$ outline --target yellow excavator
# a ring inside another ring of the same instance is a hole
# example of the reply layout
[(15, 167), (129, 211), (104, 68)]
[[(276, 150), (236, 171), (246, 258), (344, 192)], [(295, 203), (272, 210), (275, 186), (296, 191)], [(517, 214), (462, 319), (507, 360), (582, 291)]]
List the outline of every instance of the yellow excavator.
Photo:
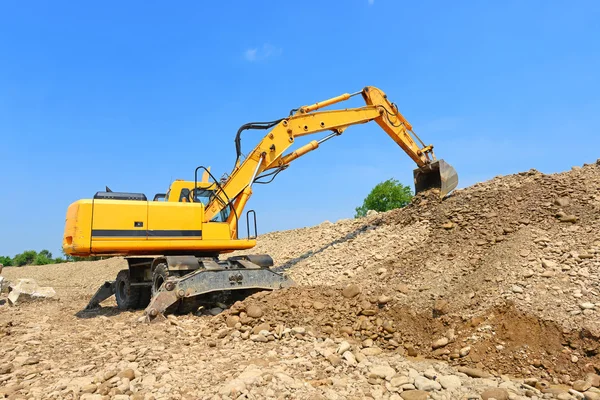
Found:
[[(454, 169), (442, 160), (436, 160), (432, 145), (425, 145), (413, 131), (410, 124), (381, 90), (374, 87), (366, 87), (359, 92), (341, 95), (324, 101), (292, 110), (288, 116), (271, 122), (255, 122), (242, 125), (235, 136), (236, 160), (232, 173), (217, 180), (207, 167), (196, 167), (193, 181), (175, 180), (166, 193), (156, 195), (150, 202), (144, 194), (106, 191), (96, 193), (92, 199), (77, 200), (68, 207), (63, 240), (64, 253), (74, 256), (109, 255), (124, 255), (129, 268), (119, 272), (115, 281), (104, 282), (85, 309), (92, 309), (114, 294), (119, 309), (145, 308), (150, 319), (166, 312), (190, 312), (205, 302), (215, 302), (223, 296), (245, 296), (255, 291), (276, 289), (294, 285), (292, 280), (272, 269), (273, 261), (269, 255), (243, 255), (222, 259), (219, 255), (254, 247), (256, 243), (256, 214), (252, 209), (243, 214), (254, 184), (270, 182), (293, 161), (315, 149), (325, 142), (343, 133), (349, 126), (374, 121), (400, 146), (417, 165), (414, 175), (415, 193), (436, 187), (443, 198), (457, 186), (458, 178)], [(267, 130), (267, 134), (246, 157), (242, 157), (241, 136), (245, 130)], [(332, 110), (321, 109), (347, 100), (361, 94), (366, 106)], [(285, 154), (298, 138), (321, 132), (331, 133)], [(243, 238), (239, 238), (239, 223), (244, 216), (248, 234)]]

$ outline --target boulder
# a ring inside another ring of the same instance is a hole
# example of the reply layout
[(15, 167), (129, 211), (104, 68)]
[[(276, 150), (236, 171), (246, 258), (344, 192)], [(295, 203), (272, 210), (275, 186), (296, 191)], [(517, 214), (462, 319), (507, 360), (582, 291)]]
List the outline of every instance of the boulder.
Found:
[(10, 291), (8, 298), (10, 304), (15, 305), (28, 301), (54, 298), (56, 294), (55, 290), (51, 287), (40, 287), (34, 279), (19, 279), (15, 284), (10, 286)]

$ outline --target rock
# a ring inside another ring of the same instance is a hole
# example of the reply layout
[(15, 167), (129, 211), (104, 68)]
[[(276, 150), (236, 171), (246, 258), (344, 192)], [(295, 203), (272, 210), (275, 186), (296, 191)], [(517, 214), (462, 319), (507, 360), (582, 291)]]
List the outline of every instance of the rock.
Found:
[(371, 347), (367, 348), (363, 348), (360, 352), (366, 356), (374, 356), (378, 355), (382, 353), (382, 351), (380, 348), (376, 347)]
[(442, 225), (443, 230), (444, 229), (449, 230), (453, 228), (454, 227), (454, 223), (450, 221), (447, 222)]
[(470, 346), (467, 346), (460, 349), (459, 352), (460, 357), (464, 357), (468, 355), (471, 349)]
[(353, 328), (348, 326), (344, 326), (339, 329), (340, 333), (350, 335), (352, 335), (353, 332)]
[(438, 381), (444, 389), (452, 390), (455, 389), (460, 388), (462, 384), (460, 379), (458, 376), (452, 375), (449, 375), (445, 376), (439, 376)]
[(329, 362), (334, 366), (336, 366), (338, 365), (342, 362), (342, 358), (336, 354), (331, 354), (326, 357)]
[(341, 354), (342, 354), (347, 351), (350, 350), (351, 346), (347, 341), (342, 341), (336, 351), (336, 353)]
[(558, 267), (558, 264), (555, 262), (551, 260), (542, 259), (542, 266), (547, 269), (554, 269)]
[(407, 351), (407, 355), (411, 357), (416, 357), (418, 356), (418, 352), (414, 346), (410, 345), (406, 347), (405, 347)]
[(270, 324), (265, 322), (255, 326), (254, 327), (252, 330), (252, 334), (258, 334), (262, 331), (270, 331)]
[(294, 327), (293, 326), (292, 331), (295, 334), (304, 335), (306, 333), (306, 329), (303, 327)]
[(388, 381), (392, 379), (396, 374), (396, 371), (391, 367), (383, 365), (379, 365), (371, 368), (369, 372), (369, 377), (375, 377), (385, 379)]
[(234, 328), (236, 325), (240, 320), (239, 316), (235, 315), (230, 315), (232, 316), (228, 316), (226, 320), (226, 324), (228, 328)]
[(267, 337), (261, 334), (255, 334), (250, 336), (250, 339), (255, 342), (263, 342), (261, 343), (267, 342), (269, 341)]
[(404, 294), (408, 294), (410, 290), (408, 286), (409, 285), (403, 284), (405, 283), (401, 283), (397, 285), (396, 290)]
[(366, 212), (366, 216), (369, 217), (375, 216), (379, 214), (379, 212), (375, 210), (369, 210)]
[(592, 384), (590, 382), (582, 380), (578, 380), (578, 381), (573, 382), (572, 387), (575, 390), (580, 392), (584, 392), (591, 388), (592, 386)]
[(570, 201), (570, 199), (566, 197), (559, 197), (554, 200), (554, 204), (560, 207), (565, 207), (569, 205)]
[(471, 377), (476, 378), (489, 378), (491, 375), (484, 371), (476, 368), (462, 367), (458, 367), (458, 371), (463, 373)]
[(393, 326), (392, 322), (390, 321), (385, 321), (382, 326), (383, 329), (388, 333), (394, 333), (396, 330)]
[(350, 284), (343, 289), (342, 294), (345, 298), (352, 298), (356, 296), (361, 292), (360, 288), (356, 285), (354, 284)]
[(406, 390), (408, 391), (403, 391), (400, 395), (403, 400), (427, 400), (429, 397), (429, 393), (425, 391), (417, 390)]
[(97, 389), (97, 385), (95, 384), (87, 384), (82, 387), (81, 390), (82, 393), (94, 393)]
[(237, 395), (243, 391), (246, 390), (246, 384), (242, 381), (238, 379), (233, 379), (227, 383), (219, 390), (219, 394), (224, 395), (233, 395), (236, 397), (238, 397), (234, 395)]
[(573, 215), (564, 215), (566, 216), (561, 216), (559, 219), (560, 222), (565, 223), (576, 223), (578, 219), (577, 216)]
[(582, 310), (590, 309), (594, 309), (596, 304), (588, 302), (584, 302), (579, 305)]
[(488, 400), (492, 399), (499, 400), (508, 400), (509, 398), (508, 392), (506, 389), (498, 388), (489, 388), (485, 390), (484, 390), (482, 394), (481, 393), (482, 400)]
[(414, 386), (419, 390), (425, 391), (429, 392), (437, 390), (441, 390), (441, 386), (439, 382), (434, 381), (422, 376), (417, 376), (414, 382)]
[(14, 305), (32, 300), (51, 299), (55, 297), (56, 293), (52, 287), (40, 287), (34, 279), (20, 279), (13, 285), (10, 286), (11, 290), (8, 296), (8, 300), (10, 304)]
[(439, 299), (435, 301), (433, 308), (433, 317), (435, 318), (439, 317), (448, 313), (449, 309), (449, 304), (446, 300), (440, 299)]
[(413, 381), (410, 377), (401, 375), (396, 375), (390, 380), (390, 384), (394, 387), (399, 387), (407, 384), (411, 384)]
[(534, 271), (530, 269), (525, 269), (523, 272), (523, 277), (525, 278), (529, 278), (533, 276), (534, 275)]
[(313, 304), (313, 308), (316, 310), (323, 310), (325, 308), (325, 304), (321, 302), (317, 301), (316, 300)]
[(584, 393), (583, 393), (585, 400), (600, 400), (600, 393), (588, 391)]
[(433, 350), (446, 346), (449, 342), (449, 341), (447, 337), (443, 337), (437, 340), (432, 343), (432, 349), (435, 349)]
[(264, 313), (262, 309), (257, 305), (251, 305), (247, 307), (246, 312), (247, 316), (253, 318), (258, 318), (262, 317)]
[(215, 307), (208, 310), (208, 311), (210, 315), (214, 316), (218, 315), (223, 312), (223, 309), (219, 307)]
[(521, 286), (517, 285), (513, 285), (511, 288), (512, 292), (517, 293), (523, 293), (523, 288)]
[(120, 378), (126, 378), (130, 380), (130, 381), (134, 379), (135, 377), (135, 373), (133, 369), (129, 368), (127, 368), (120, 372), (117, 376)]
[(588, 373), (585, 380), (588, 382), (590, 382), (593, 387), (600, 388), (600, 375), (593, 373)]
[(393, 299), (389, 296), (385, 295), (381, 295), (377, 300), (378, 304), (383, 305), (388, 303)]

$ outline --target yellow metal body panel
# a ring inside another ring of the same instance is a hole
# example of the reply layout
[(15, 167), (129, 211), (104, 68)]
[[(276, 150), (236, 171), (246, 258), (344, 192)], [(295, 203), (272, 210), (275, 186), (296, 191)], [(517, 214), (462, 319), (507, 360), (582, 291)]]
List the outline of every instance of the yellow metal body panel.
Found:
[(73, 203), (69, 206), (67, 211), (65, 227), (63, 239), (63, 249), (67, 254), (76, 255), (89, 255), (90, 251), (91, 232), (92, 212), (92, 200), (80, 200)]
[(256, 245), (256, 240), (246, 240), (230, 239), (229, 223), (209, 222), (203, 223), (204, 206), (200, 203), (117, 200), (95, 200), (87, 199), (75, 202), (68, 207), (63, 243), (63, 249), (67, 254), (78, 256), (120, 254), (118, 255), (227, 253), (232, 251), (252, 248)]

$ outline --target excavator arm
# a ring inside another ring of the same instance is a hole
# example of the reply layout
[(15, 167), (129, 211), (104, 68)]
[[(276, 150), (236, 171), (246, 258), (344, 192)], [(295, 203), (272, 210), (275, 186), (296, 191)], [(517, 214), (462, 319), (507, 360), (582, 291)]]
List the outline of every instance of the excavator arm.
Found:
[[(235, 167), (225, 182), (221, 183), (205, 210), (205, 221), (211, 221), (223, 208), (232, 206), (234, 212), (229, 215), (228, 220), (232, 228), (232, 237), (236, 236), (237, 220), (252, 193), (252, 184), (262, 178), (275, 175), (287, 167), (293, 161), (305, 154), (318, 148), (320, 144), (340, 134), (351, 125), (362, 124), (374, 121), (405, 151), (418, 166), (414, 173), (416, 193), (431, 188), (438, 188), (442, 198), (458, 185), (457, 175), (453, 168), (442, 160), (436, 160), (432, 145), (424, 145), (413, 131), (410, 124), (398, 110), (395, 104), (390, 102), (384, 92), (374, 87), (365, 87), (362, 91), (351, 94), (347, 93), (321, 102), (299, 108), (288, 117), (269, 123), (247, 124), (240, 129), (236, 138), (238, 157)], [(240, 135), (243, 129), (271, 129), (266, 135), (244, 160), (240, 162)], [(362, 107), (337, 110), (318, 111), (322, 108), (345, 101), (361, 93), (366, 105)], [(294, 143), (297, 138), (330, 130), (331, 134), (318, 141), (314, 140), (294, 151), (284, 154)]]

